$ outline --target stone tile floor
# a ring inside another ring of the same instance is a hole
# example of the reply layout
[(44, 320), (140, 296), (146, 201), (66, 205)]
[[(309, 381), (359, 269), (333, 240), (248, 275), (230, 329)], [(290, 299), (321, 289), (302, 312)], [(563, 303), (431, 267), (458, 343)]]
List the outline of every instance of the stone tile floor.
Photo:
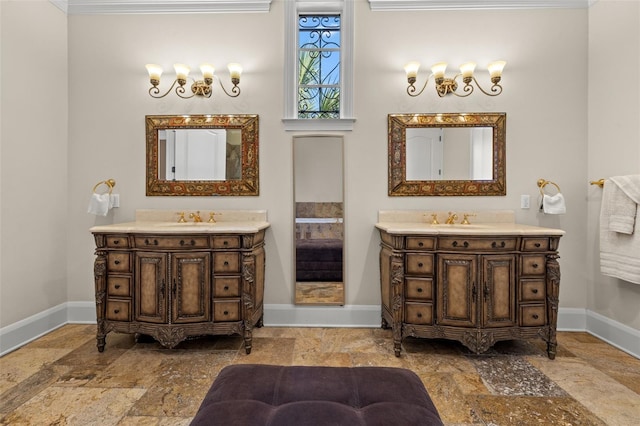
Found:
[(134, 336), (112, 333), (107, 336), (107, 346), (102, 354), (96, 350), (94, 325), (68, 324), (0, 358), (0, 425), (188, 425), (217, 374), (226, 365), (247, 363), (288, 365), (391, 366), (411, 369), (421, 377), (445, 424), (449, 426), (476, 425), (640, 425), (640, 361), (586, 333), (562, 332), (558, 334), (559, 347), (556, 360), (548, 360), (543, 341), (515, 341), (498, 343), (484, 355), (473, 355), (459, 343), (441, 340), (405, 339), (401, 358), (394, 357), (390, 329), (284, 328), (266, 327), (254, 330), (253, 349), (250, 355), (245, 354), (242, 338), (235, 336), (213, 336), (183, 342), (176, 349), (164, 349), (155, 341), (136, 342)]

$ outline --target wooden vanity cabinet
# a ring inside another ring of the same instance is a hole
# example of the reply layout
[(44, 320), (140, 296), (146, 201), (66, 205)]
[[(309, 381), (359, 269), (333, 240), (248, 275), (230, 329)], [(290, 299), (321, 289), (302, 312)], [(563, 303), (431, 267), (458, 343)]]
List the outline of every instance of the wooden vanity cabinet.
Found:
[(381, 229), (380, 267), (381, 271), (382, 326), (392, 328), (396, 356), (400, 355), (403, 337), (440, 338), (458, 340), (475, 353), (485, 352), (498, 340), (541, 338), (547, 342), (548, 357), (554, 359), (556, 350), (556, 330), (560, 272), (557, 252), (560, 236), (484, 235), (406, 235), (389, 233)]
[(187, 338), (204, 335), (243, 334), (247, 355), (251, 351), (253, 326), (262, 326), (265, 263), (264, 230), (249, 234), (167, 235), (94, 233), (97, 249), (94, 269), (98, 328), (97, 345), (100, 352), (104, 351), (106, 335), (111, 331), (149, 335), (166, 347), (172, 348)]

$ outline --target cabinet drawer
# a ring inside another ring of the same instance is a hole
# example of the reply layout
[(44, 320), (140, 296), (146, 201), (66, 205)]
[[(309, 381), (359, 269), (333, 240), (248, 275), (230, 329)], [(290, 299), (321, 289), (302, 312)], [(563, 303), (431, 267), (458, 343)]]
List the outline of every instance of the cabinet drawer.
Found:
[(522, 279), (520, 285), (519, 298), (521, 302), (526, 302), (545, 301), (545, 281), (540, 279)]
[(406, 237), (406, 250), (433, 250), (435, 247), (435, 237)]
[(119, 300), (107, 299), (106, 306), (106, 319), (114, 321), (131, 321), (131, 302), (123, 300)]
[(241, 277), (214, 277), (214, 297), (218, 298), (239, 297), (240, 293), (240, 289)]
[(127, 248), (129, 247), (129, 243), (127, 235), (108, 235), (106, 238), (106, 243), (107, 247), (112, 248)]
[(125, 276), (109, 275), (107, 278), (107, 292), (108, 296), (125, 297), (131, 297), (131, 276)]
[(429, 278), (422, 279), (416, 278), (407, 278), (405, 282), (406, 282), (406, 290), (405, 297), (408, 299), (431, 301), (433, 298), (433, 280)]
[(130, 252), (109, 252), (107, 256), (107, 267), (109, 272), (131, 272)]
[(208, 248), (209, 244), (208, 236), (190, 236), (186, 235), (180, 236), (151, 236), (139, 235), (135, 237), (135, 243), (136, 247), (141, 248), (168, 249), (179, 249)]
[(543, 275), (545, 272), (545, 255), (521, 255), (521, 271), (522, 275)]
[(434, 254), (426, 254), (408, 253), (406, 256), (406, 274), (417, 275), (429, 275), (433, 274)]
[(549, 251), (549, 238), (522, 238), (522, 251)]
[(423, 325), (432, 324), (433, 320), (433, 308), (432, 304), (428, 303), (416, 303), (406, 302), (405, 305), (405, 322), (409, 324), (421, 324)]
[(214, 321), (237, 321), (241, 319), (240, 302), (238, 301), (214, 301)]
[(213, 238), (213, 242), (212, 247), (215, 249), (240, 248), (240, 237), (236, 236), (217, 236)]
[(442, 250), (451, 251), (512, 251), (516, 249), (517, 243), (517, 238), (513, 237), (498, 237), (482, 238), (448, 237), (440, 237), (438, 240), (438, 248)]
[(534, 305), (524, 305), (520, 306), (520, 326), (542, 326), (546, 324), (546, 310), (544, 304), (536, 304)]
[(240, 272), (240, 254), (233, 252), (229, 253), (222, 252), (218, 253), (214, 253), (214, 274), (227, 273)]

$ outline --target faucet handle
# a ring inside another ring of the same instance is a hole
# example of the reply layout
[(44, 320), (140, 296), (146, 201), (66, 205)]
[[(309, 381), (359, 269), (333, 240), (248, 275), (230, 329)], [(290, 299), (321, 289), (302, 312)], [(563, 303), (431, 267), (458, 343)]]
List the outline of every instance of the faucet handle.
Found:
[(208, 222), (211, 223), (216, 223), (216, 221), (214, 217), (216, 214), (220, 214), (215, 212), (210, 212), (209, 214), (209, 218)]
[(179, 215), (178, 223), (186, 223), (185, 214), (185, 212), (178, 212), (175, 214)]
[(469, 219), (468, 219), (471, 215), (471, 217), (475, 217), (476, 215), (475, 213), (471, 214), (472, 213), (466, 213), (464, 214), (463, 215), (463, 219), (461, 223), (461, 224), (465, 225), (469, 225), (470, 223)]
[(439, 224), (437, 217), (437, 215), (438, 214), (435, 213), (431, 214), (432, 219), (431, 224), (437, 225), (438, 224)]

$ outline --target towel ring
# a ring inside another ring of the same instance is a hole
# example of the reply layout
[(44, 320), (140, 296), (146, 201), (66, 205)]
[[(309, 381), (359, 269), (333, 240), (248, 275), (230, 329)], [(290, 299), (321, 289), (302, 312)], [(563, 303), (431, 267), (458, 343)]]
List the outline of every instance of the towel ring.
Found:
[(560, 193), (561, 191), (560, 187), (554, 182), (543, 179), (539, 179), (537, 182), (537, 186), (540, 188), (540, 192), (544, 197), (544, 189), (549, 183), (557, 188), (557, 192)]
[(106, 185), (109, 189), (108, 188), (108, 193), (111, 194), (114, 186), (116, 185), (116, 181), (113, 179), (109, 179), (107, 180), (98, 182), (93, 188), (93, 193), (96, 193), (96, 189), (101, 185)]

